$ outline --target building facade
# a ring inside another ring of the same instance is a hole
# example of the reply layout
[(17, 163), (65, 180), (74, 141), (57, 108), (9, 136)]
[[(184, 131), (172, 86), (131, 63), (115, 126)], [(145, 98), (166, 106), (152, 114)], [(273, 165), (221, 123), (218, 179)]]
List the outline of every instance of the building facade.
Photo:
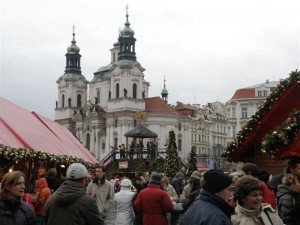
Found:
[[(144, 72), (145, 70), (137, 60), (134, 33), (130, 26), (128, 13), (126, 17), (125, 27), (120, 31), (118, 40), (114, 44), (111, 50), (111, 55), (110, 64), (99, 67), (91, 81), (86, 80), (81, 71), (81, 59), (80, 50), (75, 41), (75, 34), (73, 31), (73, 39), (70, 46), (67, 50), (66, 57), (66, 66), (65, 73), (57, 80), (58, 88), (58, 97), (56, 102), (55, 117), (55, 121), (67, 127), (98, 159), (102, 159), (112, 150), (122, 144), (126, 143), (125, 133), (133, 129), (137, 124), (136, 116), (137, 112), (142, 111), (146, 112), (147, 118), (142, 123), (143, 125), (154, 132), (158, 135), (157, 143), (159, 149), (164, 149), (167, 143), (169, 131), (175, 131), (179, 156), (185, 159), (191, 148), (190, 135), (189, 118), (176, 110), (167, 103), (168, 94), (165, 81), (162, 93), (162, 97), (148, 97), (150, 83), (146, 81)], [(146, 146), (148, 140), (144, 140), (144, 146)]]
[(245, 88), (239, 89), (235, 92), (233, 96), (226, 104), (226, 116), (228, 123), (227, 131), (228, 135), (228, 142), (233, 141), (237, 133), (249, 120), (251, 116), (255, 114), (258, 108), (276, 87), (279, 83), (277, 81), (271, 82), (267, 79), (266, 82)]

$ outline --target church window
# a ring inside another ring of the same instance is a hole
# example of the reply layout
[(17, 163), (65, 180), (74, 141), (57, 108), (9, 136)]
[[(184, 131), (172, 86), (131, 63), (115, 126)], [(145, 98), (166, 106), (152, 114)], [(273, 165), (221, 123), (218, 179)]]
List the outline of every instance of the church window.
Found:
[(117, 128), (118, 122), (118, 120), (116, 118), (114, 122), (114, 127)]
[(117, 148), (118, 146), (118, 138), (114, 138), (114, 148)]
[(180, 138), (178, 141), (178, 151), (181, 151), (182, 149), (182, 140)]
[(133, 98), (135, 98), (136, 100), (137, 96), (137, 85), (135, 82), (133, 85)]
[(143, 91), (142, 94), (142, 99), (145, 99), (145, 91)]
[(120, 88), (119, 87), (119, 83), (117, 83), (116, 86), (116, 98), (119, 98), (120, 94), (119, 92)]
[(115, 51), (113, 54), (113, 62), (115, 62)]
[(180, 122), (178, 125), (178, 130), (181, 131), (182, 126)]
[(100, 91), (98, 89), (97, 94), (97, 100), (96, 104), (100, 103)]
[(90, 149), (90, 136), (89, 132), (86, 136), (86, 148), (89, 149)]
[(64, 108), (65, 104), (64, 105), (65, 99), (64, 93), (62, 96), (62, 108)]
[(111, 91), (109, 91), (108, 99), (111, 99)]
[(77, 107), (81, 107), (81, 95), (79, 93), (77, 96)]
[(133, 122), (134, 126), (135, 128), (137, 125), (137, 120), (135, 118)]
[(72, 107), (71, 101), (73, 100), (70, 98), (68, 98), (68, 107)]

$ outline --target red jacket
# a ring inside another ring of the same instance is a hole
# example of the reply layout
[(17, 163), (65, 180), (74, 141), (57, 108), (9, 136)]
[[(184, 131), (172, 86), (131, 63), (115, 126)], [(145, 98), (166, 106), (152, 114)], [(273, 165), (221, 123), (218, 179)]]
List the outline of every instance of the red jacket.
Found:
[(142, 190), (139, 194), (135, 202), (134, 203), (135, 209), (143, 213), (143, 225), (167, 225), (168, 223), (166, 215), (166, 213), (171, 212), (173, 209), (172, 201), (170, 199), (167, 193), (163, 190), (162, 189), (160, 185), (154, 184), (149, 184), (147, 188)]
[(276, 209), (276, 198), (275, 193), (272, 189), (268, 187), (266, 183), (262, 181), (260, 181), (260, 184), (262, 188), (263, 192), (263, 201), (261, 202), (265, 203), (269, 203), (272, 207), (274, 209)]
[(37, 188), (39, 191), (36, 203), (35, 203), (34, 207), (36, 215), (43, 216), (44, 214), (44, 206), (47, 200), (50, 196), (51, 195), (51, 191), (49, 187), (48, 186), (47, 182), (45, 178), (39, 178), (37, 182)]

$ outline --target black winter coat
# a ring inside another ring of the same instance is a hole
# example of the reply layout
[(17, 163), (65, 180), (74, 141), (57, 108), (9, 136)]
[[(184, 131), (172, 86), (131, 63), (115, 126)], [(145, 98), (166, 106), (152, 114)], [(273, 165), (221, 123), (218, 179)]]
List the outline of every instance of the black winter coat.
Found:
[(288, 186), (284, 185), (279, 187), (279, 189), (277, 193), (277, 200), (279, 216), (280, 216), (284, 224), (289, 225), (293, 225), (300, 224), (300, 191), (295, 190)]
[(50, 188), (51, 192), (53, 192), (57, 190), (61, 184), (57, 177), (53, 174), (49, 174), (51, 175), (48, 175), (46, 179), (47, 181), (48, 187)]
[(234, 209), (227, 203), (224, 200), (213, 194), (202, 189), (200, 192), (199, 198), (196, 199), (194, 203), (187, 211), (183, 216), (181, 221), (181, 225), (232, 225), (231, 219), (231, 215), (234, 213)]
[(182, 203), (183, 210), (186, 211), (192, 204), (199, 195), (201, 188), (199, 183), (199, 186), (197, 186), (193, 187), (189, 195), (187, 200)]
[(3, 225), (36, 225), (36, 220), (34, 212), (32, 210), (27, 204), (20, 200), (19, 201), (15, 201), (3, 200), (5, 201), (0, 201), (0, 224)]
[(48, 225), (73, 225), (77, 224), (84, 225), (103, 225), (104, 223), (99, 212), (97, 204), (95, 199), (87, 195), (82, 184), (71, 180), (67, 180), (53, 193), (47, 201), (44, 208), (45, 224)]

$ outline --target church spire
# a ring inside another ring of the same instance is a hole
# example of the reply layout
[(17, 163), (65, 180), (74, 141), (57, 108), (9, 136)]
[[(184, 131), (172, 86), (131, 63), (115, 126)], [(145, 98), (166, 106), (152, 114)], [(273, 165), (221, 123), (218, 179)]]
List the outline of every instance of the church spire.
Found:
[(134, 32), (130, 27), (130, 25), (128, 17), (129, 17), (128, 10), (128, 6), (126, 6), (126, 19), (125, 26), (120, 32), (118, 41), (120, 45), (120, 50), (118, 54), (118, 60), (126, 59), (129, 60), (136, 60), (135, 46), (135, 42), (136, 40), (134, 37)]
[(73, 31), (72, 35), (73, 37), (71, 43), (71, 45), (67, 48), (66, 59), (66, 66), (65, 73), (74, 73), (81, 74), (80, 60), (81, 56), (79, 53), (80, 52), (80, 48), (76, 45), (75, 34), (75, 27), (73, 24)]
[(164, 87), (161, 92), (162, 99), (167, 103), (168, 101), (168, 92), (166, 88), (166, 84), (165, 75), (164, 77)]

